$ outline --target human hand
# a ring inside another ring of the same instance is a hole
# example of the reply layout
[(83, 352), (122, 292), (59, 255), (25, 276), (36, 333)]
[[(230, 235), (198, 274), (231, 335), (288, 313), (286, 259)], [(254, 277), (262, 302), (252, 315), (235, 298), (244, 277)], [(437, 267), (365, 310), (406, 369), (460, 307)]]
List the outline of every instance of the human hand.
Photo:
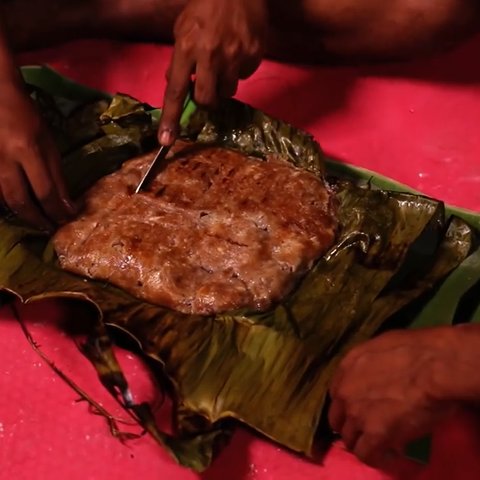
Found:
[(20, 82), (9, 80), (0, 84), (0, 203), (13, 213), (31, 225), (45, 231), (51, 231), (55, 224), (63, 223), (76, 212), (68, 194), (60, 169), (60, 158), (53, 140), (42, 121), (32, 101), (24, 91)]
[(174, 29), (175, 43), (173, 56), (167, 75), (168, 79), (159, 131), (159, 142), (164, 145), (170, 145), (176, 137), (184, 101), (188, 91), (192, 73), (196, 75), (195, 82), (194, 99), (200, 106), (213, 107), (220, 97), (230, 97), (236, 93), (239, 79), (244, 79), (253, 74), (260, 64), (265, 48), (267, 25), (267, 10), (265, 0), (189, 0), (185, 8), (176, 21)]
[(345, 356), (335, 374), (330, 389), (332, 400), (328, 418), (332, 429), (340, 434), (347, 448), (364, 462), (374, 467), (387, 469), (403, 454), (408, 443), (431, 433), (438, 422), (457, 408), (455, 393), (448, 393), (452, 384), (452, 374), (468, 376), (461, 366), (465, 364), (462, 358), (462, 344), (454, 328), (449, 327), (427, 329), (394, 331), (382, 335), (355, 348)]

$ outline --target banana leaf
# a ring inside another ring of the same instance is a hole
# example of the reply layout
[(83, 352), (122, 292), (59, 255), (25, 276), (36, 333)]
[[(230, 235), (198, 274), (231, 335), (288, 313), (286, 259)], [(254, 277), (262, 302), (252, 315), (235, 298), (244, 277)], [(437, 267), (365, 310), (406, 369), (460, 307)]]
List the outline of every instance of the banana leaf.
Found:
[[(0, 220), (0, 288), (28, 302), (48, 297), (66, 297), (87, 302), (94, 306), (94, 327), (84, 349), (109, 391), (120, 397), (148, 432), (182, 464), (199, 471), (206, 469), (232, 430), (230, 419), (242, 422), (291, 450), (313, 456), (316, 438), (328, 438), (331, 432), (322, 423), (329, 381), (336, 364), (348, 349), (373, 335), (394, 316), (403, 314), (414, 304), (417, 308), (415, 315), (408, 319), (411, 326), (453, 322), (464, 299), (480, 280), (476, 231), (480, 221), (476, 214), (454, 209), (366, 171), (329, 161), (311, 136), (246, 105), (233, 100), (224, 102), (215, 114), (199, 111), (190, 103), (182, 120), (182, 135), (193, 140), (237, 149), (260, 158), (269, 153), (280, 153), (296, 165), (322, 177), (327, 174), (338, 199), (339, 232), (335, 244), (315, 265), (284, 300), (267, 312), (240, 311), (208, 317), (183, 314), (143, 302), (110, 285), (82, 278), (60, 269), (48, 238), (9, 219)], [(101, 177), (116, 170), (124, 161), (153, 147), (158, 110), (124, 95), (110, 96), (78, 86), (47, 69), (35, 67), (23, 69), (24, 77), (46, 119), (53, 127), (63, 155), (63, 168), (70, 191), (77, 197)], [(175, 432), (172, 436), (158, 430), (146, 405), (133, 405), (127, 382), (111, 348), (111, 336), (104, 327), (126, 333), (148, 358), (152, 359), (170, 382), (175, 405), (173, 416)], [(477, 310), (472, 310), (471, 320), (478, 318)]]

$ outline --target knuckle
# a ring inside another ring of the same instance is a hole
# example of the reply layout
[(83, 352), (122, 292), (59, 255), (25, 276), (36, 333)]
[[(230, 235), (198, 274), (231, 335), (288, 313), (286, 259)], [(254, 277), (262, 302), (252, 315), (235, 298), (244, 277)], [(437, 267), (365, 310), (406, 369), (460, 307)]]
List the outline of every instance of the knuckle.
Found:
[(195, 94), (195, 99), (196, 103), (200, 105), (200, 106), (209, 107), (214, 105), (215, 101), (215, 97), (206, 90), (204, 89), (199, 89)]
[(180, 36), (191, 33), (195, 33), (201, 30), (205, 26), (205, 22), (202, 19), (202, 17), (191, 13), (187, 8), (182, 11), (178, 16), (174, 24), (173, 32), (175, 36)]
[(233, 42), (226, 45), (225, 44), (224, 50), (224, 54), (227, 60), (231, 60), (235, 59), (241, 55), (243, 49), (239, 42)]
[(378, 443), (382, 441), (387, 435), (388, 429), (384, 422), (377, 421), (375, 418), (369, 417), (363, 419), (362, 428), (365, 433), (370, 439), (372, 443)]
[(180, 35), (176, 41), (175, 47), (185, 56), (190, 56), (192, 53), (195, 47), (195, 43), (191, 37), (190, 35), (182, 35), (181, 37)]
[(222, 46), (218, 38), (212, 37), (207, 37), (203, 42), (201, 46), (201, 50), (206, 57), (208, 58), (212, 58), (216, 57), (219, 53), (221, 49)]
[(185, 14), (185, 12), (181, 12), (174, 24), (173, 33), (175, 39), (179, 39), (185, 31), (185, 27), (188, 22), (188, 18)]
[(257, 39), (253, 39), (250, 43), (248, 48), (247, 50), (250, 55), (254, 57), (256, 57), (260, 55), (263, 49), (263, 46), (261, 42)]
[(369, 440), (369, 444), (373, 450), (377, 450), (380, 445), (388, 443), (388, 436), (386, 431), (383, 427), (379, 429), (370, 427), (369, 424), (366, 424), (363, 429), (364, 433)]
[(39, 136), (35, 136), (19, 138), (13, 137), (3, 145), (3, 154), (5, 161), (18, 164), (31, 164), (37, 161), (40, 155)]

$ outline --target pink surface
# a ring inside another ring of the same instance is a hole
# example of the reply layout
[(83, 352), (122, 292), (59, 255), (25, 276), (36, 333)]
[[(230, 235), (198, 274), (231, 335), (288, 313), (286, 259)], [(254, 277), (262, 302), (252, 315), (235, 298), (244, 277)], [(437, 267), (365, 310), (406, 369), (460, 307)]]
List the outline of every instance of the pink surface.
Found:
[[(439, 58), (407, 65), (358, 69), (330, 69), (298, 67), (265, 62), (257, 73), (240, 87), (239, 98), (313, 133), (329, 154), (352, 163), (379, 171), (426, 193), (463, 207), (480, 210), (480, 141), (478, 133), (480, 122), (480, 64), (476, 61), (480, 47), (479, 39), (454, 52)], [(111, 437), (103, 419), (89, 413), (85, 404), (75, 402), (76, 396), (33, 352), (6, 308), (0, 312), (0, 479), (128, 480), (133, 478), (183, 480), (200, 478), (206, 480), (297, 480), (311, 478), (322, 480), (377, 480), (391, 478), (362, 465), (337, 444), (328, 454), (323, 465), (313, 465), (245, 431), (239, 431), (209, 472), (200, 476), (177, 466), (146, 436), (124, 446)], [(161, 104), (165, 70), (170, 52), (168, 47), (87, 42), (22, 56), (22, 63), (47, 63), (78, 81), (106, 90), (127, 92), (153, 104)], [(55, 324), (67, 315), (56, 303), (22, 307), (22, 313), (36, 339), (57, 364), (86, 390), (117, 414), (121, 414), (100, 386), (92, 369), (73, 344)], [(476, 454), (480, 446), (480, 420), (472, 415), (466, 415), (450, 425), (443, 426), (435, 437), (434, 458), (429, 468), (416, 479), (480, 479), (480, 464)], [(153, 399), (153, 389), (141, 364), (129, 354), (121, 352), (120, 357), (138, 396)], [(411, 469), (400, 477), (415, 478)]]

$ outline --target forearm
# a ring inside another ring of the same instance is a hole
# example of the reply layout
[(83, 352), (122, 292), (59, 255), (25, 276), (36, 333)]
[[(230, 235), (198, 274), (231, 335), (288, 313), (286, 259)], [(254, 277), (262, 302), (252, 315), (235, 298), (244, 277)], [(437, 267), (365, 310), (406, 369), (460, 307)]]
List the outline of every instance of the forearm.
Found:
[[(355, 0), (268, 0), (270, 14), (267, 56), (286, 61), (314, 63), (344, 63), (394, 60), (414, 57), (442, 50), (463, 40), (480, 30), (480, 2), (476, 0), (439, 0), (432, 2), (421, 0), (366, 0), (362, 2)], [(173, 41), (173, 24), (189, 0), (11, 0), (0, 4), (0, 13), (5, 20), (6, 32), (12, 47), (15, 51), (47, 46), (73, 39), (96, 37), (151, 41)]]
[(5, 29), (14, 52), (50, 46), (70, 40), (93, 38), (103, 38), (128, 40), (165, 41), (171, 40), (174, 21), (188, 0), (26, 0), (11, 0), (0, 4), (0, 13), (5, 21)]
[(272, 20), (269, 51), (270, 56), (282, 60), (312, 63), (349, 63), (378, 62), (407, 59), (426, 55), (447, 49), (468, 38), (480, 30), (480, 2), (476, 0), (438, 0), (434, 2), (419, 0), (393, 0), (389, 2), (382, 0), (368, 0), (361, 2), (354, 0), (270, 0)]
[(95, 36), (99, 26), (99, 19), (103, 14), (99, 0), (11, 0), (0, 3), (0, 11), (4, 24), (5, 31), (12, 49), (16, 51), (28, 50), (45, 47), (75, 39)]
[(480, 405), (480, 325), (466, 324), (449, 328), (444, 347), (444, 354), (433, 360), (430, 366), (427, 370), (431, 387), (433, 397), (440, 401), (455, 401), (471, 403)]

